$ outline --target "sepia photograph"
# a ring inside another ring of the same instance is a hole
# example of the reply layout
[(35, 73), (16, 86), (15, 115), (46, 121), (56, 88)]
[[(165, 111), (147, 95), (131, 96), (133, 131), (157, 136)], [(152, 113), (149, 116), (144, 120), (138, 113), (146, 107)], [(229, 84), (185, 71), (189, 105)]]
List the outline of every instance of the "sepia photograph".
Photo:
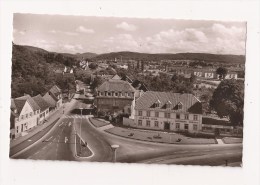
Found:
[(244, 112), (244, 100), (247, 30), (247, 22), (231, 21), (168, 19), (112, 17), (14, 13), (13, 22), (10, 122), (10, 147), (9, 158), (14, 159), (94, 162), (187, 165), (242, 167)]

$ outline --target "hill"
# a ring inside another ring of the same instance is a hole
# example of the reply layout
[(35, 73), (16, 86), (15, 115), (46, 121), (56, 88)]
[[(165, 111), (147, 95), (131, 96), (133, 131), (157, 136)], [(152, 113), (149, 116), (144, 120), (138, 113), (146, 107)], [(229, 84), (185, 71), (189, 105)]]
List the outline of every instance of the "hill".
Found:
[(63, 85), (62, 80), (54, 71), (56, 69), (62, 69), (66, 66), (78, 65), (79, 62), (73, 57), (51, 52), (39, 48), (28, 46), (22, 46), (13, 44), (12, 51), (12, 80), (11, 87), (12, 97), (18, 97), (24, 95), (24, 93), (34, 96), (38, 94), (45, 93), (53, 84), (57, 84), (61, 86)]
[(230, 63), (244, 64), (245, 62), (245, 56), (241, 55), (224, 55), (216, 54), (196, 53), (188, 53), (168, 54), (169, 53), (161, 54), (151, 54), (145, 53), (131, 52), (125, 51), (123, 52), (115, 52), (102, 54), (92, 58), (92, 60), (105, 60), (103, 59), (114, 60), (115, 58), (120, 59), (122, 56), (122, 59), (144, 60), (194, 60), (198, 60), (208, 62)]

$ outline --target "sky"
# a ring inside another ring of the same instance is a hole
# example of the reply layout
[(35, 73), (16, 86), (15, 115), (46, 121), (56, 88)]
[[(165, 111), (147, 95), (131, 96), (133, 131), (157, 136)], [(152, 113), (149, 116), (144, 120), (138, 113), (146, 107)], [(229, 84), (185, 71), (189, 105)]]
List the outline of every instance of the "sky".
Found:
[(92, 52), (97, 54), (122, 51), (127, 51), (149, 53), (202, 53), (225, 54), (245, 55), (246, 35), (246, 22), (228, 22), (214, 21), (192, 20), (164, 19), (125, 18), (113, 17), (97, 17), (79, 16), (57, 15), (21, 14), (14, 14), (13, 23), (13, 43), (21, 45), (27, 45), (39, 47), (48, 51), (67, 53), (79, 53)]

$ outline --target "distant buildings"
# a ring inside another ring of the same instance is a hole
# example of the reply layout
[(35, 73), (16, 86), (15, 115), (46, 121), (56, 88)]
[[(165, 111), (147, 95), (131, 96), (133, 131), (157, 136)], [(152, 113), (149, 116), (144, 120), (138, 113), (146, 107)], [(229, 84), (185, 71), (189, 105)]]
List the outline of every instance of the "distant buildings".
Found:
[[(215, 69), (196, 68), (189, 68), (178, 67), (174, 68), (171, 68), (170, 71), (171, 72), (174, 74), (186, 76), (184, 75), (190, 75), (192, 74), (200, 78), (205, 79), (219, 79), (219, 75), (217, 74)], [(229, 71), (225, 77), (225, 79), (236, 79), (238, 78), (238, 74), (235, 72)]]
[(180, 131), (197, 132), (202, 129), (202, 105), (200, 101), (196, 97), (191, 94), (183, 94), (167, 92), (162, 92), (146, 91), (141, 97), (136, 100), (134, 118), (132, 122), (128, 119), (123, 123), (124, 125), (139, 128), (152, 129), (157, 130)]

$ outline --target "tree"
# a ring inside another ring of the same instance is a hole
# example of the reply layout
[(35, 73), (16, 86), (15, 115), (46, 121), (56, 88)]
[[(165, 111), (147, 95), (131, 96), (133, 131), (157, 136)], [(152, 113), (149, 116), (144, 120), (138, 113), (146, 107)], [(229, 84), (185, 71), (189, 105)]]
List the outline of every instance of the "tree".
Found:
[(217, 115), (221, 118), (225, 116), (229, 117), (231, 123), (235, 126), (239, 125), (243, 125), (243, 117), (244, 97), (244, 86), (243, 82), (235, 80), (223, 80), (215, 90), (213, 94), (212, 98), (210, 102), (210, 107), (217, 112)]
[(227, 74), (228, 70), (227, 69), (223, 67), (218, 67), (220, 68), (217, 68), (216, 72), (219, 76), (220, 74), (220, 79), (224, 79)]
[(99, 66), (97, 64), (92, 62), (92, 63), (89, 64), (89, 68), (93, 70), (94, 70)]

